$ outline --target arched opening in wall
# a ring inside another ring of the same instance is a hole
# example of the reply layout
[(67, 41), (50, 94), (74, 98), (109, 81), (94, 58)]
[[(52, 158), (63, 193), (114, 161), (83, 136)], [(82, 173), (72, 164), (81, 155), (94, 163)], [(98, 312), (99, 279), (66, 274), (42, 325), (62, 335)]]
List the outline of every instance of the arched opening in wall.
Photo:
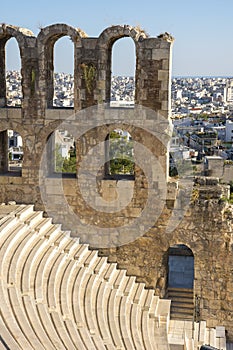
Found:
[(171, 318), (176, 319), (192, 319), (194, 314), (194, 295), (193, 291), (194, 285), (194, 257), (193, 253), (191, 249), (185, 245), (181, 244), (176, 244), (178, 245), (171, 246), (168, 251), (168, 266), (167, 287), (166, 298), (171, 299)]
[(135, 173), (134, 152), (133, 141), (131, 136), (129, 132), (125, 130), (119, 129), (114, 129), (107, 135), (106, 140), (106, 152), (105, 175), (107, 176), (119, 178), (119, 177), (134, 178)]
[(5, 51), (6, 62), (5, 66), (6, 86), (6, 105), (10, 107), (21, 107), (22, 94), (22, 90), (21, 79), (22, 81), (21, 72), (21, 63), (20, 52), (18, 44), (16, 38), (11, 38), (6, 42)]
[(21, 135), (16, 131), (12, 130), (5, 130), (1, 132), (0, 133), (0, 172), (1, 174), (12, 173), (12, 175), (21, 175), (22, 171), (23, 159), (23, 143)]
[(62, 174), (62, 175), (66, 176), (66, 175), (70, 176), (75, 177), (76, 171), (76, 145), (74, 137), (70, 133), (69, 131), (65, 130), (57, 130), (49, 136), (47, 142), (47, 157), (48, 175)]
[(74, 44), (68, 36), (65, 36), (56, 41), (54, 48), (54, 86), (53, 107), (74, 107)]
[(136, 60), (135, 44), (133, 39), (126, 37), (116, 40), (112, 47), (112, 65), (111, 69), (112, 73), (111, 80), (111, 98), (110, 107), (133, 107), (135, 100), (135, 82)]

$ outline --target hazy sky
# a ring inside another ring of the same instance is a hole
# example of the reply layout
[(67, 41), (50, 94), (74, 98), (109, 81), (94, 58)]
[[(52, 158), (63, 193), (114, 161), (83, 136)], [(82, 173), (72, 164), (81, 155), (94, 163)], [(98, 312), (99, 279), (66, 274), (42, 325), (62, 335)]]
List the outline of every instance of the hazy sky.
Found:
[[(44, 0), (37, 1), (27, 0), (11, 0), (10, 2), (2, 1), (0, 9), (0, 23), (7, 23), (31, 29), (37, 35), (40, 27), (56, 23), (65, 23), (75, 27), (80, 27), (90, 36), (97, 37), (106, 27), (116, 24), (140, 25), (152, 37), (166, 31), (172, 34), (175, 38), (173, 49), (173, 75), (220, 75), (233, 76), (233, 0), (139, 0), (120, 0), (110, 1), (102, 0), (90, 1), (68, 0), (64, 1)], [(132, 67), (134, 59), (134, 45), (131, 39), (120, 39), (114, 46), (113, 74), (133, 75)], [(72, 45), (70, 40), (63, 38), (58, 41), (55, 50), (55, 71), (72, 72)], [(8, 44), (7, 55), (7, 69), (17, 68), (17, 60), (14, 53), (16, 45), (12, 39)]]

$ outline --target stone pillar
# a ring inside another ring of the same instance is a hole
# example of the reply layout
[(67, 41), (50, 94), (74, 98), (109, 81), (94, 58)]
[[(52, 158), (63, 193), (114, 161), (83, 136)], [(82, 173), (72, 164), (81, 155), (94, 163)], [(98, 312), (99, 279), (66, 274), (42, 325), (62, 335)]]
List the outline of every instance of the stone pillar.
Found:
[(5, 72), (5, 48), (6, 40), (5, 38), (0, 40), (0, 107), (5, 107), (6, 105), (6, 85)]
[(110, 103), (111, 95), (111, 66), (112, 52), (110, 47), (103, 47), (105, 48), (100, 48), (98, 54), (99, 57), (98, 62), (98, 80), (97, 85), (99, 97), (99, 102), (102, 103)]
[(77, 103), (78, 109), (86, 108), (97, 104), (98, 98), (98, 86), (97, 81), (98, 73), (97, 60), (97, 56), (96, 43), (97, 39), (93, 38), (82, 38), (82, 46), (76, 50), (76, 67), (75, 69), (77, 73), (77, 97), (78, 101)]
[(0, 132), (0, 173), (2, 174), (8, 172), (8, 135), (7, 130)]
[(136, 103), (150, 108), (162, 114), (165, 118), (169, 118), (170, 98), (170, 87), (171, 83), (170, 79), (171, 51), (172, 38), (167, 39), (165, 35), (165, 37), (159, 38), (148, 38), (138, 43), (138, 52), (136, 66), (136, 94), (135, 99)]
[(47, 107), (49, 108), (53, 108), (53, 104), (54, 88), (54, 43), (53, 45), (51, 44), (46, 47), (45, 59), (46, 63), (46, 82), (47, 102)]
[(38, 70), (38, 61), (37, 57), (36, 38), (31, 38), (27, 40), (28, 47), (21, 49), (21, 62), (22, 66), (21, 70), (22, 80), (22, 95), (23, 93), (22, 105), (23, 117), (37, 116), (38, 88), (39, 73)]

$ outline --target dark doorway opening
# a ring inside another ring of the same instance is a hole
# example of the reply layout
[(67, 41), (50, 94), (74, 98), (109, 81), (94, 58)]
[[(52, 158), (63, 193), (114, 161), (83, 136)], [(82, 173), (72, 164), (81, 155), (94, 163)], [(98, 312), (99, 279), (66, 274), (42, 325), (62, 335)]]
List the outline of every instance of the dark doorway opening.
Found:
[(168, 257), (168, 287), (181, 288), (186, 288), (191, 289), (193, 288), (194, 274), (194, 257), (191, 249), (184, 245), (176, 245), (169, 248)]
[(181, 244), (173, 246), (169, 248), (168, 253), (168, 266), (167, 287), (166, 298), (171, 299), (171, 310), (170, 315), (171, 319), (192, 320), (194, 315), (194, 256), (192, 250), (185, 245)]

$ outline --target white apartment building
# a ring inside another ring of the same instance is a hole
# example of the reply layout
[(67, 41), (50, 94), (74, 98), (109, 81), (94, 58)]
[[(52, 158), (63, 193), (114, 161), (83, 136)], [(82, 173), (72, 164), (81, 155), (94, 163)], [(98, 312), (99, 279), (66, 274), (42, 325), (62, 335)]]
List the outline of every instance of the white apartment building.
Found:
[(226, 120), (226, 128), (225, 141), (228, 142), (232, 142), (233, 140), (233, 122), (229, 120)]
[(233, 79), (228, 79), (226, 85), (226, 87), (224, 89), (224, 101), (227, 102), (233, 102)]

